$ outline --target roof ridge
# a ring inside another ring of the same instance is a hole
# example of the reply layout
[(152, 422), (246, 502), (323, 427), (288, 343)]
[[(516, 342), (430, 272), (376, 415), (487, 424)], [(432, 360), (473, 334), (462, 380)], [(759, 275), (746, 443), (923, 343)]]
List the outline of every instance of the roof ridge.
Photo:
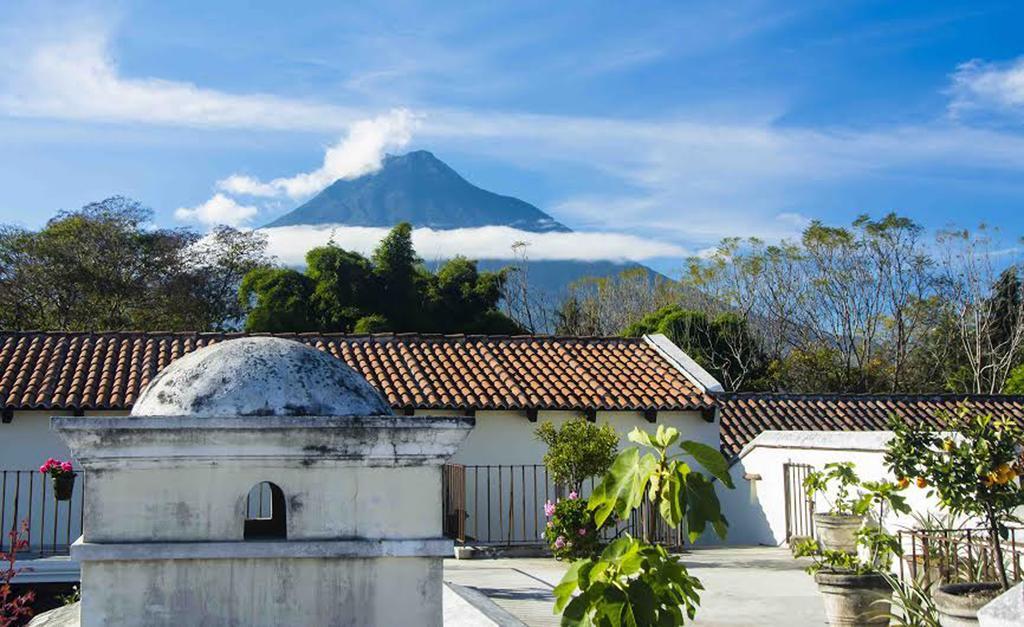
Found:
[(993, 399), (1019, 399), (1024, 400), (1024, 394), (999, 394), (946, 392), (920, 393), (792, 393), (725, 391), (712, 393), (714, 397), (726, 399), (739, 398), (749, 399), (810, 400), (851, 399), (855, 400), (890, 399), (928, 399), (932, 398), (945, 399), (956, 399), (961, 398), (972, 399), (976, 398)]

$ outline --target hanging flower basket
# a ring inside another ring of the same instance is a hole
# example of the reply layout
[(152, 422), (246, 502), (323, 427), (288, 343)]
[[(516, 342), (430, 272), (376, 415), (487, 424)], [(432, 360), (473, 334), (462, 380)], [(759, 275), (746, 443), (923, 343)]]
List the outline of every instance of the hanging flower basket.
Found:
[(51, 475), (55, 499), (58, 501), (69, 501), (72, 497), (75, 481), (77, 474), (73, 471), (73, 467), (70, 461), (62, 461), (50, 458), (39, 469), (41, 473)]

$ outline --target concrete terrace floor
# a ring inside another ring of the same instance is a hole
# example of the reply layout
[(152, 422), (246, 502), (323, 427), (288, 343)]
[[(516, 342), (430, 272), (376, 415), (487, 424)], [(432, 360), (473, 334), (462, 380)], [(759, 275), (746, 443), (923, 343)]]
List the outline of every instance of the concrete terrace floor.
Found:
[[(799, 627), (825, 624), (823, 605), (812, 578), (803, 571), (804, 562), (793, 559), (788, 549), (769, 547), (698, 548), (684, 554), (683, 559), (691, 573), (701, 580), (705, 588), (694, 625), (708, 626), (775, 625)], [(558, 625), (558, 617), (552, 614), (553, 599), (551, 591), (561, 578), (567, 566), (550, 558), (505, 558), (470, 560), (445, 560), (444, 580), (479, 591), (503, 609), (531, 627)]]

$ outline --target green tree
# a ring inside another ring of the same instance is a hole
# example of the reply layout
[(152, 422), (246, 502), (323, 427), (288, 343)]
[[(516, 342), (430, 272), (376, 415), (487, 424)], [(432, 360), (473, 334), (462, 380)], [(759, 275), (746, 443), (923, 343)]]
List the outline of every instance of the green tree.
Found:
[(678, 305), (668, 305), (645, 316), (624, 329), (623, 335), (634, 337), (646, 334), (660, 333), (665, 335), (720, 381), (728, 390), (755, 390), (767, 387), (768, 362), (758, 339), (751, 332), (745, 319), (735, 313), (721, 313), (710, 317), (702, 312), (684, 309)]
[(307, 276), (292, 269), (278, 268), (262, 268), (250, 272), (244, 278), (239, 289), (239, 299), (249, 308), (245, 326), (246, 331), (269, 332), (283, 332), (316, 329), (316, 321), (311, 315), (312, 311), (310, 303), (315, 284)]
[(1011, 373), (1004, 388), (1004, 392), (1007, 394), (1024, 394), (1024, 364), (1016, 367)]
[(243, 314), (236, 297), (237, 287), (246, 271), (269, 264), (264, 236), (221, 227), (204, 236), (184, 229), (151, 229), (152, 212), (137, 202), (118, 196), (73, 211), (59, 213), (38, 231), (7, 227), (0, 229), (0, 327), (7, 329), (88, 330), (219, 330), (237, 328)]
[(339, 247), (332, 242), (308, 251), (306, 271), (258, 269), (247, 276), (239, 299), (250, 310), (246, 328), (252, 331), (306, 331), (367, 333), (384, 331), (456, 333), (519, 333), (521, 328), (497, 309), (507, 272), (479, 272), (475, 262), (459, 256), (446, 262), (434, 273), (429, 272), (421, 263), (412, 246), (410, 225), (398, 224), (380, 243), (370, 259)]
[(582, 418), (576, 418), (566, 422), (558, 429), (550, 422), (542, 423), (535, 431), (535, 436), (547, 445), (548, 449), (543, 460), (553, 480), (567, 486), (577, 493), (581, 492), (584, 480), (591, 477), (603, 475), (611, 465), (617, 452), (618, 437), (612, 427), (607, 424), (599, 426)]

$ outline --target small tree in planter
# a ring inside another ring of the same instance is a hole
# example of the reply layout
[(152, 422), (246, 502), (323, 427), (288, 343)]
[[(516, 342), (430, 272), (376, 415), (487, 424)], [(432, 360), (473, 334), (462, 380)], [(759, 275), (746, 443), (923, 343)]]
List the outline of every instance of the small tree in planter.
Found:
[[(689, 575), (684, 565), (661, 546), (649, 544), (625, 534), (609, 544), (598, 558), (575, 561), (555, 590), (555, 612), (562, 614), (561, 624), (565, 626), (592, 625), (603, 627), (626, 625), (682, 625), (687, 617), (693, 620), (699, 601), (700, 580)], [(710, 524), (721, 538), (725, 537), (727, 526), (711, 479), (668, 451), (680, 439), (677, 429), (659, 426), (654, 436), (635, 428), (629, 435), (630, 440), (653, 452), (641, 453), (641, 447), (632, 447), (619, 454), (608, 472), (592, 494), (589, 505), (598, 527), (613, 516), (624, 520), (647, 497), (670, 527), (685, 525), (690, 541), (694, 542)], [(684, 441), (679, 444), (682, 454), (693, 458), (705, 471), (731, 489), (733, 485), (726, 461), (717, 450), (696, 442)]]
[(957, 517), (963, 516), (982, 521), (993, 546), (997, 582), (975, 582), (942, 585), (935, 594), (935, 602), (941, 615), (974, 621), (977, 610), (1009, 585), (1001, 543), (1008, 535), (1007, 522), (1019, 522), (1012, 511), (1024, 504), (1024, 491), (1020, 485), (1022, 431), (1015, 421), (997, 419), (989, 415), (973, 415), (965, 405), (947, 423), (946, 432), (925, 425), (911, 426), (896, 420), (892, 425), (895, 436), (889, 443), (885, 462), (899, 478), (915, 477), (919, 487), (929, 487), (928, 497), (935, 496), (946, 510)]
[(569, 498), (559, 498), (554, 502), (545, 502), (545, 514), (548, 519), (544, 533), (544, 537), (557, 559), (575, 559), (593, 556), (600, 548), (599, 532), (600, 526), (595, 523), (586, 499), (581, 497), (583, 482), (588, 478), (602, 475), (610, 468), (617, 451), (618, 437), (613, 428), (607, 424), (599, 426), (582, 418), (566, 421), (559, 429), (547, 421), (535, 430), (535, 436), (549, 446), (543, 461), (556, 485), (570, 489)]
[(55, 498), (59, 501), (66, 501), (70, 500), (73, 492), (74, 484), (77, 473), (74, 472), (72, 463), (69, 461), (63, 461), (52, 458), (50, 458), (39, 468), (39, 472), (51, 476)]
[(860, 494), (850, 493), (860, 482), (852, 462), (835, 462), (826, 464), (823, 471), (811, 471), (803, 482), (809, 498), (813, 503), (819, 493), (828, 505), (827, 512), (814, 514), (814, 521), (820, 541), (825, 549), (855, 553), (857, 549), (855, 534), (864, 522), (866, 509), (870, 505), (862, 499)]

